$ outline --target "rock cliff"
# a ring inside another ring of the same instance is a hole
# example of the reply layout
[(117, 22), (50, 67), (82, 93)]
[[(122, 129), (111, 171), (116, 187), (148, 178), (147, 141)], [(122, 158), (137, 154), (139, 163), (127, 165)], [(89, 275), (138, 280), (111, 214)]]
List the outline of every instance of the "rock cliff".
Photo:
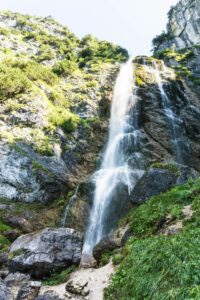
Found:
[(171, 48), (179, 50), (180, 49), (190, 47), (194, 45), (200, 44), (200, 29), (199, 31), (200, 23), (200, 4), (199, 0), (183, 0), (178, 2), (176, 6), (172, 7), (168, 14), (169, 20), (167, 27), (167, 31), (156, 37), (153, 41), (156, 50), (163, 50), (167, 48)]

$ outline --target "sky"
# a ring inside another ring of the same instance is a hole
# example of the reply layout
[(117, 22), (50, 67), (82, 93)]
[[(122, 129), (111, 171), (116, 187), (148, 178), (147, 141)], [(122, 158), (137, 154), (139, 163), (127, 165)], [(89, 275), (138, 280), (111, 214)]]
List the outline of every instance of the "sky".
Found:
[(0, 10), (10, 10), (14, 12), (19, 12), (39, 16), (48, 16), (50, 15), (60, 22), (65, 25), (80, 38), (87, 34), (92, 34), (100, 39), (107, 40), (115, 43), (127, 48), (132, 55), (149, 55), (151, 48), (151, 42), (154, 37), (162, 32), (166, 28), (167, 18), (167, 13), (172, 5), (176, 4), (178, 0), (0, 0)]

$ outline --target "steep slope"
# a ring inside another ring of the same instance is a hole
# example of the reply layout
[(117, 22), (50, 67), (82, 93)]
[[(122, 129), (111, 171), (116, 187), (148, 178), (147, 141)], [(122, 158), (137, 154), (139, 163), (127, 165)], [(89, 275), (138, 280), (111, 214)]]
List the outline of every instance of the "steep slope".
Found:
[[(107, 129), (110, 103), (112, 95), (112, 89), (120, 63), (128, 59), (128, 54), (126, 50), (105, 41), (99, 41), (90, 35), (80, 40), (65, 27), (54, 21), (51, 17), (41, 18), (7, 12), (0, 12), (0, 163), (0, 232), (8, 238), (1, 237), (1, 248), (17, 237), (20, 232), (29, 232), (34, 229), (39, 229), (58, 224), (65, 205), (79, 182), (94, 170), (99, 152), (104, 142)], [(27, 230), (18, 224), (27, 218), (31, 223), (31, 229)], [(13, 234), (9, 235), (10, 229)]]

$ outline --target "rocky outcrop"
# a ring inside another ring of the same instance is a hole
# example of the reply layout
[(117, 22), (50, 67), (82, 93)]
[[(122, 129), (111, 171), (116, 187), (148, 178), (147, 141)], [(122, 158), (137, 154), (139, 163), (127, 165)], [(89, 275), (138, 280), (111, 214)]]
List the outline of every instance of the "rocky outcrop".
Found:
[[(78, 182), (84, 178), (86, 174), (94, 169), (97, 154), (102, 146), (107, 128), (107, 114), (112, 92), (112, 88), (118, 68), (118, 62), (127, 60), (128, 54), (126, 50), (108, 43), (103, 45), (110, 48), (110, 58), (104, 63), (106, 59), (97, 53), (96, 62), (102, 66), (97, 68), (91, 61), (90, 52), (87, 52), (93, 42), (99, 47), (102, 43), (91, 36), (87, 36), (81, 41), (66, 28), (50, 18), (39, 18), (6, 12), (0, 12), (0, 50), (2, 59), (0, 63), (2, 67), (0, 74), (1, 87), (0, 105), (0, 197), (11, 201), (38, 202), (48, 203), (62, 196), (75, 187)], [(95, 145), (93, 141), (95, 136), (98, 136)]]
[(131, 194), (131, 199), (133, 203), (137, 204), (141, 204), (154, 195), (157, 195), (168, 190), (174, 186), (176, 184), (178, 175), (168, 170), (160, 169), (149, 169), (138, 182), (135, 187)]
[(103, 254), (111, 252), (116, 249), (119, 248), (123, 247), (127, 241), (133, 234), (133, 233), (129, 227), (127, 226), (128, 227), (120, 228), (117, 231), (106, 236), (94, 247), (93, 252), (93, 256), (96, 260), (99, 263)]
[(45, 229), (39, 232), (23, 235), (16, 240), (10, 247), (10, 255), (12, 258), (10, 259), (9, 266), (11, 272), (16, 272), (29, 273), (32, 277), (37, 278), (41, 278), (48, 275), (53, 272), (61, 270), (73, 264), (79, 264), (81, 257), (81, 252), (83, 239), (82, 235), (78, 232), (72, 229), (62, 228), (57, 229)]
[(190, 47), (197, 44), (200, 44), (200, 0), (180, 0), (176, 6), (172, 7), (169, 13), (168, 12), (169, 21), (167, 25), (167, 34), (163, 33), (163, 34), (155, 38), (153, 42), (157, 50), (164, 50), (167, 48), (180, 49)]

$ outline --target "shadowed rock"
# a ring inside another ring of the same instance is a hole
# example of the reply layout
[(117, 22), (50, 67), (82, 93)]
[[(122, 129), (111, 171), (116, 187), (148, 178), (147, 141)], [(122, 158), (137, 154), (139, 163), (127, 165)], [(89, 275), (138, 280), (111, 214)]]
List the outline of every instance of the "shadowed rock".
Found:
[(10, 253), (14, 257), (10, 259), (9, 266), (11, 272), (16, 272), (29, 273), (32, 277), (37, 278), (41, 278), (48, 275), (53, 272), (61, 270), (73, 264), (79, 264), (81, 257), (82, 242), (83, 238), (81, 233), (72, 229), (65, 228), (51, 229), (48, 228), (41, 231), (29, 234), (23, 235), (16, 240), (10, 247)]

